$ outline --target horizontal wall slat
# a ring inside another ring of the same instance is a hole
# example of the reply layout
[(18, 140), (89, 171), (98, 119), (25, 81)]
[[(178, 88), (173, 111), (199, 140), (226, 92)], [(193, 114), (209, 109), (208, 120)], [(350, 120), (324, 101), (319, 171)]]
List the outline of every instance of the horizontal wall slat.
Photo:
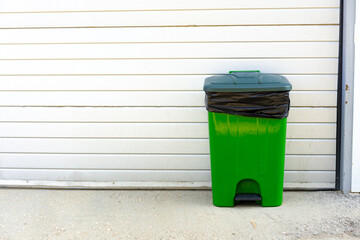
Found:
[[(123, 75), (112, 76), (104, 75), (102, 76), (0, 76), (0, 90), (59, 90), (63, 91), (70, 90), (89, 90), (93, 91), (110, 90), (159, 90), (202, 90), (205, 78), (211, 75), (197, 75), (193, 76), (185, 75), (180, 76), (172, 75), (159, 75), (155, 76), (149, 75), (145, 76)], [(337, 90), (337, 75), (284, 75), (291, 83), (294, 90)]]
[[(204, 106), (205, 93), (201, 91), (197, 92), (192, 91), (188, 92), (180, 91), (173, 92), (159, 91), (155, 92), (145, 91), (139, 92), (133, 91), (121, 92), (111, 91), (107, 92), (93, 91), (88, 92), (82, 91), (75, 92), (75, 91), (46, 92), (42, 91), (40, 92), (34, 91), (18, 92), (12, 91), (10, 92), (2, 92), (0, 95), (0, 106), (140, 106)], [(326, 92), (326, 91), (311, 92), (300, 91), (290, 93), (291, 106), (336, 106), (336, 99), (337, 95), (335, 91)]]
[(305, 171), (287, 171), (284, 176), (284, 180), (288, 183), (300, 183), (298, 182), (309, 183), (314, 182), (318, 183), (322, 182), (329, 183), (335, 183), (335, 171), (315, 171), (311, 172)]
[(288, 9), (284, 10), (280, 9), (254, 10), (203, 10), (181, 11), (142, 11), (138, 12), (134, 11), (116, 12), (71, 12), (49, 13), (22, 13), (0, 14), (0, 28), (35, 28), (66, 27), (128, 27), (151, 26), (227, 26), (242, 25), (240, 26), (265, 25), (274, 25), (307, 24), (313, 25), (322, 24), (339, 24), (339, 11), (336, 7), (335, 9)]
[(305, 139), (301, 139), (297, 140), (291, 139), (293, 140), (287, 140), (286, 145), (286, 153), (289, 154), (336, 154), (336, 140), (334, 139), (328, 140), (324, 140), (310, 139), (312, 140)]
[(154, 123), (99, 123), (41, 123), (0, 123), (0, 136), (3, 137), (86, 137), (86, 138), (90, 137), (131, 138), (208, 138), (208, 127), (206, 123)]
[[(65, 138), (208, 138), (208, 125), (205, 123), (0, 123), (0, 137), (42, 137)], [(289, 123), (287, 127), (287, 138), (336, 138), (336, 124), (296, 124)]]
[[(179, 181), (184, 182), (210, 182), (210, 171), (154, 171), (118, 170), (70, 170), (50, 170), (2, 169), (0, 173), (0, 180), (47, 180), (52, 181), (59, 180), (82, 181), (85, 179), (91, 179), (91, 181), (142, 181), (146, 182), (148, 181), (161, 182), (165, 180), (171, 182)], [(327, 183), (335, 181), (335, 172), (333, 171), (312, 172), (304, 171), (292, 171), (290, 172), (285, 172), (284, 178), (285, 182), (325, 182)]]
[[(209, 144), (207, 139), (53, 139), (49, 138), (45, 139), (33, 138), (0, 138), (0, 152), (7, 153), (93, 153), (109, 153), (158, 154), (209, 154)], [(287, 140), (286, 147), (286, 154), (335, 154), (335, 140), (326, 140), (308, 139), (294, 140)]]
[[(112, 155), (108, 154), (104, 155), (80, 154), (0, 154), (0, 168), (53, 169), (110, 169), (114, 170), (119, 169), (146, 169), (150, 170), (155, 169), (168, 169), (181, 170), (185, 169), (194, 170), (210, 170), (210, 159), (209, 155), (128, 155), (124, 154)], [(314, 170), (335, 170), (335, 155), (285, 155), (285, 170), (296, 170), (301, 169), (305, 171)]]
[(118, 155), (111, 155), (71, 154), (0, 154), (0, 168), (50, 168), (48, 169), (55, 168), (64, 169), (68, 168), (75, 169), (153, 169), (185, 169), (210, 170), (210, 160), (209, 155), (128, 155), (124, 154)]
[(293, 91), (294, 90), (337, 90), (337, 86), (338, 76), (336, 75), (323, 75), (325, 76), (317, 75), (307, 75), (309, 76), (304, 75), (300, 76), (292, 75), (285, 75), (286, 78), (291, 82)]
[[(0, 180), (0, 187), (23, 188), (40, 188), (71, 189), (138, 189), (205, 189), (211, 189), (211, 182), (133, 182), (127, 182), (111, 181), (113, 182), (105, 181), (57, 181), (35, 180)], [(318, 182), (304, 183), (300, 182), (298, 183), (294, 183), (284, 182), (284, 190), (302, 190), (306, 189), (310, 190), (329, 189), (335, 189), (335, 183), (316, 183)]]
[[(301, 182), (293, 183), (289, 182), (285, 182), (287, 183), (284, 183), (284, 190), (307, 190), (335, 190), (335, 182), (326, 183), (310, 182), (305, 183)], [(76, 181), (74, 181), (73, 183), (74, 187), (76, 185)], [(199, 185), (201, 185), (202, 186), (200, 182)], [(46, 184), (45, 182), (44, 186)], [(52, 184), (48, 185), (51, 186), (51, 185)]]
[(249, 41), (282, 41), (338, 41), (339, 31), (339, 26), (244, 26), (242, 27), (177, 27), (131, 28), (84, 28), (80, 29), (76, 28), (72, 29), (0, 29), (0, 43), (96, 43), (141, 42), (213, 42), (220, 41), (225, 42), (234, 41), (238, 42)]
[(325, 92), (320, 91), (308, 92), (303, 91), (297, 92), (293, 91), (295, 92), (290, 92), (290, 101), (291, 101), (290, 105), (294, 107), (297, 106), (310, 106), (314, 107), (321, 106), (335, 107), (337, 104), (336, 100), (337, 98), (337, 93), (334, 91)]
[[(205, 108), (157, 107), (139, 107), (133, 108), (129, 107), (111, 108), (77, 107), (0, 107), (0, 122), (9, 122), (13, 121), (18, 122), (207, 122), (207, 112)], [(289, 113), (288, 122), (327, 122), (332, 123), (336, 122), (336, 108), (292, 108)]]
[(210, 172), (208, 171), (167, 171), (145, 170), (141, 171), (137, 170), (75, 170), (39, 170), (31, 169), (33, 170), (7, 169), (1, 169), (0, 174), (0, 180), (28, 180), (32, 179), (41, 180), (60, 180), (67, 181), (71, 180), (82, 181), (86, 179), (93, 181), (125, 181), (129, 182), (134, 181), (153, 181), (160, 182), (164, 181), (173, 182), (179, 181), (192, 182), (197, 181), (206, 182), (210, 182)]
[(193, 1), (189, 0), (177, 1), (163, 1), (159, 0), (153, 1), (133, 0), (129, 1), (107, 0), (78, 0), (75, 2), (71, 0), (62, 0), (61, 4), (56, 0), (33, 0), (30, 2), (26, 0), (17, 0), (16, 2), (9, 0), (4, 0), (2, 4), (0, 12), (29, 12), (52, 11), (104, 11), (149, 10), (200, 9), (224, 9), (269, 8), (329, 8), (334, 8), (339, 7), (339, 0), (300, 0), (279, 0), (275, 1), (261, 0), (244, 1), (228, 0), (216, 1), (218, 0), (201, 0)]
[(252, 70), (256, 69), (266, 73), (299, 74), (337, 74), (338, 60), (330, 58), (328, 59), (189, 59), (156, 59), (140, 60), (136, 59), (130, 60), (38, 60), (1, 60), (0, 75), (17, 75), (74, 74), (221, 74), (235, 70)]
[(0, 45), (0, 59), (55, 59), (118, 58), (124, 59), (127, 58), (140, 58), (142, 59), (151, 58), (159, 59), (164, 58), (269, 58), (304, 57), (308, 58), (313, 57), (320, 57), (333, 58), (338, 56), (338, 42), (277, 42), (267, 43), (261, 42), (251, 43), (242, 43), (156, 43), (110, 44), (40, 44), (10, 45)]
[(302, 123), (311, 122), (336, 122), (336, 108), (292, 108), (289, 113), (288, 119), (288, 122), (295, 122), (299, 123), (304, 122)]
[(199, 139), (199, 140), (191, 139), (193, 140), (183, 139), (178, 140), (170, 139), (75, 139), (13, 139), (8, 139), (2, 138), (0, 141), (0, 152), (5, 152), (12, 153), (10, 152), (49, 153), (135, 153), (150, 153), (155, 154), (159, 153), (164, 154), (207, 154), (209, 151), (208, 140)]
[(300, 169), (305, 170), (327, 170), (325, 171), (331, 170), (335, 171), (336, 166), (335, 161), (336, 163), (336, 155), (327, 155), (323, 156), (309, 155), (287, 155), (285, 158), (285, 170), (295, 170), (295, 171)]
[(336, 138), (336, 124), (323, 124), (325, 123), (317, 124), (293, 124), (289, 123), (287, 127), (287, 138), (291, 139), (292, 138), (313, 138), (317, 139), (322, 138)]

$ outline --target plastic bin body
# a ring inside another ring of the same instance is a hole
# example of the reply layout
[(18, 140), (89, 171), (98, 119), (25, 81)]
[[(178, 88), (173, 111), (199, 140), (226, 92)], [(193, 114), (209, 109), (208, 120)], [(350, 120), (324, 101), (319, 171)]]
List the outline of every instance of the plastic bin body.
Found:
[(250, 117), (220, 113), (208, 112), (209, 131), (210, 137), (211, 171), (212, 182), (213, 202), (214, 206), (227, 207), (234, 206), (234, 198), (237, 193), (256, 193), (261, 195), (261, 206), (278, 206), (282, 204), (284, 169), (284, 165), (286, 130), (287, 119), (274, 119), (268, 118)]
[(278, 206), (282, 204), (286, 134), (286, 126), (288, 113), (290, 106), (289, 92), (292, 88), (291, 84), (285, 77), (274, 74), (266, 74), (258, 72), (231, 72), (230, 74), (213, 76), (205, 79), (204, 88), (206, 95), (206, 107), (208, 111), (208, 117), (210, 141), (211, 174), (212, 180), (213, 202), (215, 206), (231, 207), (235, 205), (235, 201), (255, 200), (265, 206)]

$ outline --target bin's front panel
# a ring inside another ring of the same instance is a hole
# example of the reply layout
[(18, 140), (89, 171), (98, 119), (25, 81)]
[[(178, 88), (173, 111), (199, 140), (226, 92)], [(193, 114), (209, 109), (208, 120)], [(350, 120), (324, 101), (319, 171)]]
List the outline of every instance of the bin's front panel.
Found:
[[(234, 196), (238, 193), (258, 193), (262, 195), (262, 206), (276, 206), (281, 204), (282, 200), (285, 149), (286, 131), (286, 119), (276, 119), (248, 117), (219, 113), (209, 112), (210, 151), (211, 155), (212, 183), (213, 190), (214, 204), (220, 206), (232, 206), (234, 203)], [(245, 186), (244, 182), (249, 182), (248, 187)], [(254, 182), (253, 186), (249, 183)]]

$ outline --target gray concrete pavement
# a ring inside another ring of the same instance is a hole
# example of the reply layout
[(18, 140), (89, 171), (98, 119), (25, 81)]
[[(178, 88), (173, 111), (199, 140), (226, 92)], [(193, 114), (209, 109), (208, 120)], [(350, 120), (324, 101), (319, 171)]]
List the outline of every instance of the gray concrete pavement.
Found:
[(356, 194), (344, 195), (338, 192), (285, 192), (283, 206), (274, 208), (265, 208), (252, 204), (240, 205), (234, 208), (222, 208), (214, 207), (211, 202), (211, 191), (128, 191), (69, 190), (0, 189), (0, 239), (22, 239), (119, 239), (182, 239), (186, 240), (217, 239), (323, 239), (360, 239), (360, 195)]

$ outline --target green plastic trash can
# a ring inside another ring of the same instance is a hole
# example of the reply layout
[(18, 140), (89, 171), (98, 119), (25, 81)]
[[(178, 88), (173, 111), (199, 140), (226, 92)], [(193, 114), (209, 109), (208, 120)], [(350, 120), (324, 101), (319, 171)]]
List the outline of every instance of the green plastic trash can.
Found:
[(204, 90), (206, 94), (206, 107), (208, 111), (208, 117), (210, 141), (211, 174), (212, 180), (213, 204), (220, 207), (233, 207), (237, 202), (253, 200), (264, 206), (278, 206), (282, 204), (286, 131), (287, 118), (290, 104), (289, 93), (292, 87), (289, 81), (283, 76), (271, 74), (263, 74), (259, 72), (230, 72), (230, 74), (209, 77), (205, 81)]

